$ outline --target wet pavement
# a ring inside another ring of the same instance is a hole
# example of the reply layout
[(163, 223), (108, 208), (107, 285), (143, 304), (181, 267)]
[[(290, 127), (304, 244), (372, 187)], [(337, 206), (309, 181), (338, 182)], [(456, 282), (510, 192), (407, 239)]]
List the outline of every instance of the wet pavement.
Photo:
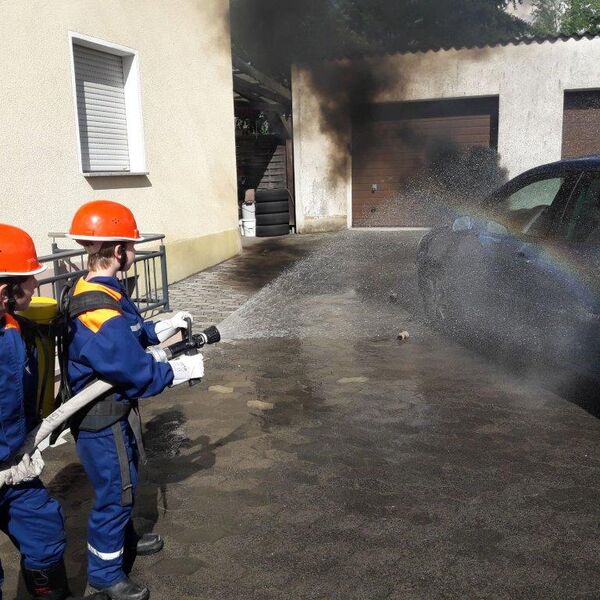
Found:
[(194, 275), (169, 287), (170, 305), (176, 309), (183, 307), (192, 313), (197, 325), (218, 323), (242, 306), (261, 289), (281, 274), (283, 270), (305, 257), (315, 245), (322, 242), (319, 236), (291, 236), (283, 243), (280, 238), (243, 238), (244, 252), (240, 256)]
[[(201, 385), (173, 389), (144, 403), (149, 464), (138, 496), (138, 529), (158, 531), (167, 541), (162, 554), (137, 559), (132, 575), (152, 587), (152, 599), (199, 598), (210, 600), (520, 598), (600, 598), (600, 421), (571, 401), (428, 328), (422, 321), (415, 285), (414, 255), (417, 236), (398, 232), (350, 232), (336, 236), (296, 236), (266, 241), (268, 252), (256, 241), (242, 258), (227, 263), (228, 277), (250, 300), (223, 325), (230, 338), (205, 352), (207, 376)], [(92, 496), (71, 446), (54, 451), (44, 478), (64, 506), (69, 539), (68, 568), (76, 592), (85, 586), (85, 523)], [(6, 540), (0, 548), (7, 577), (5, 598), (14, 597), (18, 556)], [(406, 328), (411, 338), (400, 344), (395, 335)], [(261, 288), (251, 273), (265, 273)], [(193, 296), (203, 305), (198, 289)]]

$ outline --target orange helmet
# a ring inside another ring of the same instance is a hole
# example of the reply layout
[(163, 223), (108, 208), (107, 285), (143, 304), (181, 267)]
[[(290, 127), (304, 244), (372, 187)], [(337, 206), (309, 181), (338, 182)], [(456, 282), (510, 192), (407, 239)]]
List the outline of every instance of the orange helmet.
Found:
[(139, 233), (133, 213), (125, 206), (119, 203), (108, 200), (95, 200), (82, 205), (77, 211), (74, 217), (67, 237), (79, 241), (139, 241), (143, 239)]
[(11, 276), (28, 276), (37, 274), (45, 270), (46, 266), (40, 264), (32, 238), (26, 232), (19, 228), (10, 225), (0, 224), (0, 277)]

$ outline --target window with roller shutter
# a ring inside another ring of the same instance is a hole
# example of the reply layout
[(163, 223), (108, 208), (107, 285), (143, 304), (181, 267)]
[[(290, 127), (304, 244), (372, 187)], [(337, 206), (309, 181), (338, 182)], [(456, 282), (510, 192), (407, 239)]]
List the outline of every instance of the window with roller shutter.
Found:
[(87, 172), (98, 171), (129, 171), (129, 155), (123, 69), (122, 57), (74, 44), (74, 56), (79, 129), (83, 170)]
[(137, 70), (137, 58), (135, 52), (115, 45), (102, 45), (101, 41), (72, 37), (74, 91), (76, 103), (81, 170), (85, 176), (100, 175), (119, 175), (146, 174), (139, 94), (139, 76)]

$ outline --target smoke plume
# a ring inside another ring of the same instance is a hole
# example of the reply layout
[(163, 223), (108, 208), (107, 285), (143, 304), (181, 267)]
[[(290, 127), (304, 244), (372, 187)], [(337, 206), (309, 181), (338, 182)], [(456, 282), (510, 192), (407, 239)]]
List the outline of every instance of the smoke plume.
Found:
[[(352, 127), (367, 123), (372, 115), (372, 104), (379, 95), (393, 86), (398, 88), (402, 85), (400, 73), (384, 61), (338, 61), (338, 62), (315, 65), (310, 69), (310, 81), (312, 90), (319, 99), (321, 131), (327, 135), (336, 151), (330, 158), (329, 171), (330, 179), (345, 179), (347, 171), (347, 158), (351, 151), (351, 135)], [(364, 143), (369, 145), (370, 139), (364, 139)]]
[[(528, 30), (526, 24), (505, 12), (508, 5), (516, 5), (513, 0), (422, 0), (373, 0), (362, 2), (354, 0), (231, 0), (231, 14), (233, 50), (241, 58), (289, 84), (291, 64), (307, 68), (313, 90), (319, 102), (320, 125), (338, 151), (331, 159), (329, 178), (345, 178), (347, 173), (347, 158), (351, 149), (350, 128), (370, 119), (369, 108), (376, 98), (392, 87), (399, 92), (411, 73), (402, 73), (382, 56), (388, 53), (454, 47), (479, 46), (522, 35)], [(368, 150), (369, 140), (363, 140), (363, 151)], [(367, 56), (378, 57), (366, 61)], [(421, 144), (416, 138), (412, 144)]]

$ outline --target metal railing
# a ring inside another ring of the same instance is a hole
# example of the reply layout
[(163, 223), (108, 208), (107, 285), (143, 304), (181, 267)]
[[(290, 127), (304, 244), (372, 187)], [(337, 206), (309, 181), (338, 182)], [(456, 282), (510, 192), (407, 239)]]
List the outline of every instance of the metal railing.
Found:
[[(163, 241), (165, 236), (161, 234), (142, 234), (143, 240), (135, 243), (136, 247), (134, 264), (128, 273), (133, 274), (119, 273), (119, 277), (132, 300), (142, 314), (169, 310), (169, 302), (166, 251)], [(86, 265), (87, 253), (82, 249), (61, 249), (56, 240), (67, 236), (63, 233), (48, 233), (52, 239), (51, 254), (39, 257), (40, 263), (52, 264), (53, 274), (46, 277), (38, 277), (37, 295), (53, 296), (57, 301), (63, 289), (70, 281), (79, 278), (87, 273)], [(139, 250), (138, 245), (159, 241), (159, 247), (155, 250)]]

